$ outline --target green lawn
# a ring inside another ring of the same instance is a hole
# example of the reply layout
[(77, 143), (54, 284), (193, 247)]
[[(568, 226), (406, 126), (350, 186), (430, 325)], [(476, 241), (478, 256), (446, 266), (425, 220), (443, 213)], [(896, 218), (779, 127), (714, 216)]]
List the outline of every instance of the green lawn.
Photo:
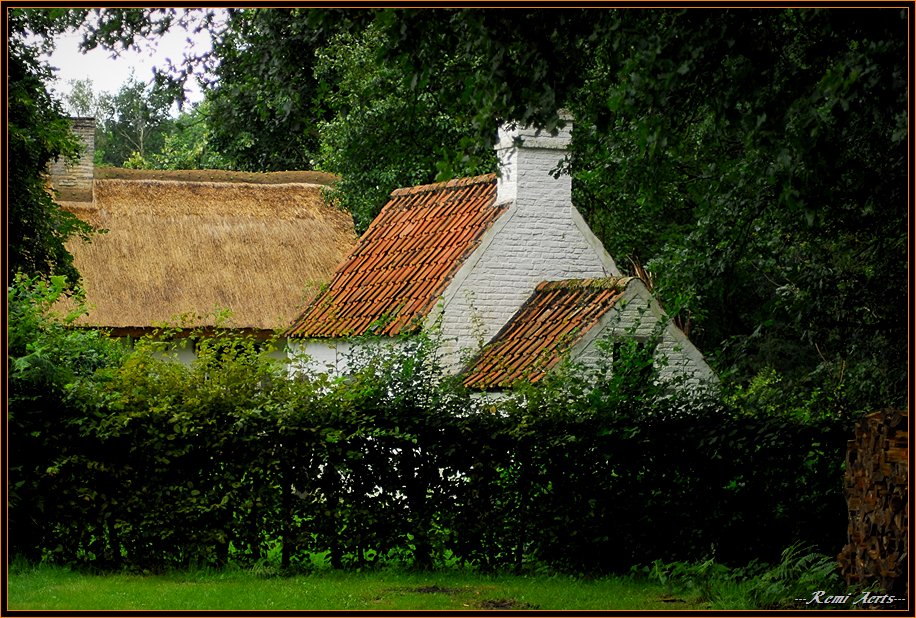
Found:
[(669, 596), (659, 585), (626, 578), (583, 580), (559, 576), (487, 576), (458, 571), (444, 571), (426, 574), (385, 571), (370, 573), (323, 572), (292, 577), (265, 577), (246, 572), (182, 573), (152, 576), (126, 575), (90, 575), (44, 565), (37, 568), (13, 568), (8, 581), (9, 610), (410, 610), (538, 609), (549, 610), (577, 609), (622, 610), (673, 609), (699, 609), (705, 606)]

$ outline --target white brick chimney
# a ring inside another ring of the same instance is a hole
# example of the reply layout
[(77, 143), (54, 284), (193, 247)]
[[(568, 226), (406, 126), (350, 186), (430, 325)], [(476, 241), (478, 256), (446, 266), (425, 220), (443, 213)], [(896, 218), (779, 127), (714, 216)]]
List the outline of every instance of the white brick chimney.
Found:
[(509, 124), (499, 128), (496, 150), (499, 162), (499, 176), (497, 186), (497, 203), (514, 202), (519, 209), (531, 207), (549, 208), (555, 201), (570, 205), (571, 179), (566, 173), (555, 178), (549, 173), (558, 167), (571, 140), (572, 115), (561, 111), (560, 116), (565, 125), (555, 136), (546, 131), (526, 127), (522, 128)]
[[(459, 351), (476, 349), (479, 344), (488, 342), (522, 305), (541, 281), (620, 276), (617, 266), (573, 205), (571, 198), (571, 177), (565, 173), (556, 178), (550, 173), (559, 166), (571, 141), (572, 117), (560, 112), (565, 125), (555, 136), (546, 131), (508, 126), (500, 127), (496, 150), (500, 162), (496, 204), (508, 204), (507, 210), (484, 235), (479, 246), (462, 266), (443, 295), (440, 326), (445, 352), (443, 363), (457, 372)], [(436, 323), (439, 314), (435, 311), (430, 317), (430, 324)]]

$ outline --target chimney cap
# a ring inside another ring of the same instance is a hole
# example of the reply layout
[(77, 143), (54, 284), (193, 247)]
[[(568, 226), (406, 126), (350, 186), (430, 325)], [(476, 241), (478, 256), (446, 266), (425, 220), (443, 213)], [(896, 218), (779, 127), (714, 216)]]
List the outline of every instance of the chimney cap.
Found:
[(557, 114), (563, 126), (554, 128), (557, 134), (553, 135), (549, 130), (535, 128), (530, 126), (520, 127), (517, 122), (512, 121), (504, 123), (498, 128), (498, 139), (494, 149), (500, 150), (513, 147), (566, 150), (571, 141), (571, 133), (573, 126), (573, 116), (568, 110), (560, 109)]

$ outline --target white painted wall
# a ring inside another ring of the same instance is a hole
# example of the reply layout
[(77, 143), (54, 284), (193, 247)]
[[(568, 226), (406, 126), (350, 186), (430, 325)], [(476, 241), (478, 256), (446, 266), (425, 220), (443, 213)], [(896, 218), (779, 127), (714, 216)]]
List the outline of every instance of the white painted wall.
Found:
[[(614, 262), (571, 203), (571, 179), (566, 174), (554, 179), (551, 173), (561, 161), (571, 137), (571, 121), (555, 137), (529, 129), (501, 129), (497, 152), (502, 166), (497, 188), (497, 204), (509, 204), (507, 212), (486, 232), (474, 253), (466, 260), (427, 319), (426, 326), (439, 331), (443, 363), (448, 370), (457, 372), (503, 327), (542, 281), (622, 276)], [(595, 343), (599, 337), (630, 333), (634, 326), (636, 336), (648, 336), (664, 313), (640, 281), (632, 280), (628, 286), (625, 301), (606, 315), (573, 352), (573, 359), (593, 363), (598, 353)], [(291, 371), (346, 373), (347, 360), (353, 349), (350, 340), (290, 340)], [(662, 371), (663, 377), (687, 370), (692, 381), (717, 380), (699, 352), (675, 326), (668, 325), (656, 354), (668, 357), (668, 365)], [(519, 148), (515, 138), (523, 140)]]
[(331, 376), (344, 375), (349, 371), (355, 357), (358, 363), (359, 355), (381, 353), (395, 349), (402, 345), (401, 340), (394, 338), (381, 338), (369, 340), (328, 339), (292, 339), (288, 341), (289, 375), (301, 374), (310, 375), (325, 373)]
[(196, 357), (193, 347), (189, 341), (178, 342), (184, 345), (179, 345), (166, 351), (156, 352), (155, 356), (166, 360), (179, 362), (189, 367), (194, 361)]
[(326, 373), (335, 375), (345, 373), (348, 367), (347, 359), (352, 350), (352, 345), (348, 340), (336, 339), (293, 339), (288, 342), (289, 369), (290, 375), (301, 374), (311, 374)]
[[(626, 337), (649, 338), (659, 322), (668, 320), (660, 306), (640, 280), (634, 278), (627, 285), (624, 295), (602, 318), (570, 352), (570, 358), (576, 362), (594, 366), (602, 354), (596, 343), (607, 338)], [(718, 379), (699, 351), (676, 326), (667, 321), (655, 354), (659, 371), (659, 379), (664, 382), (680, 376), (686, 376), (686, 387), (717, 383)]]

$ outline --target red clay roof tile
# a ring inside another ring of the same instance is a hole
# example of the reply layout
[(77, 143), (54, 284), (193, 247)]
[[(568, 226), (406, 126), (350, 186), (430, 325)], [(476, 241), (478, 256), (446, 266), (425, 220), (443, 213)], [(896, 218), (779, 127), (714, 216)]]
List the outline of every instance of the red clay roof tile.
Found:
[(504, 388), (523, 378), (536, 383), (558, 363), (565, 353), (581, 339), (622, 296), (629, 278), (613, 278), (554, 281), (540, 283), (525, 303), (485, 348), (465, 373), (464, 384), (470, 388), (482, 390)]
[(289, 337), (347, 337), (371, 332), (392, 336), (417, 330), (462, 263), (478, 245), (483, 234), (507, 208), (496, 206), (496, 174), (457, 179), (442, 183), (397, 189), (391, 193), (389, 201), (371, 224), (349, 256), (338, 268), (329, 286), (315, 298), (287, 332)]

